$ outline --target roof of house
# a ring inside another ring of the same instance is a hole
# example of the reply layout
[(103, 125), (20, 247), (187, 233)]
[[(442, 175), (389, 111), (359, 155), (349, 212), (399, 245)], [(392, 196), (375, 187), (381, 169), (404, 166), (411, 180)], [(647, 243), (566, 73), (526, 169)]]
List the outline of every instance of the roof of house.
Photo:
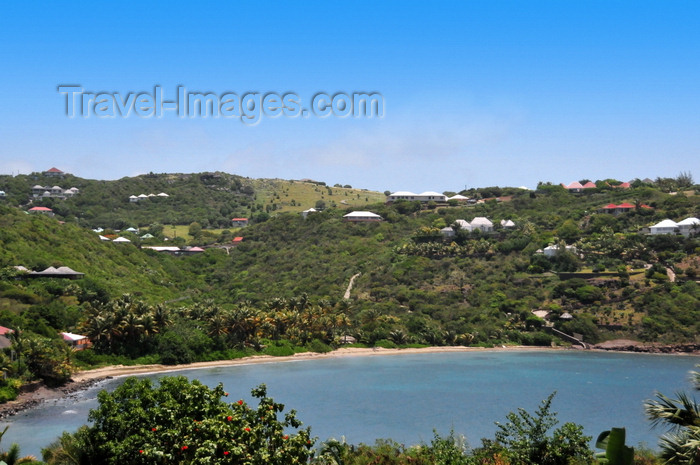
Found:
[(191, 247), (185, 250), (188, 252), (204, 252), (204, 249), (203, 249), (199, 247), (193, 246), (195, 247)]
[(472, 228), (470, 224), (470, 223), (463, 219), (457, 219), (456, 221), (455, 219), (455, 224), (459, 226), (461, 229), (466, 230), (471, 230)]
[(180, 251), (180, 248), (176, 246), (143, 246), (143, 248), (149, 249), (160, 252), (175, 252)]
[(232, 218), (232, 221), (248, 221), (248, 218)]
[(564, 187), (568, 189), (570, 189), (579, 188), (577, 189), (583, 188), (583, 185), (580, 183), (576, 181), (574, 182), (573, 182), (567, 186), (565, 185)]
[(675, 227), (677, 227), (677, 223), (669, 219), (665, 219), (660, 222), (650, 227), (654, 228)]
[(613, 209), (613, 210), (617, 208), (617, 205), (610, 203), (612, 204), (609, 204), (604, 207), (601, 208), (603, 209)]
[(432, 191), (427, 191), (417, 195), (422, 196), (438, 196), (445, 197), (444, 194)]
[(243, 237), (238, 236), (233, 238), (232, 242), (236, 243), (241, 242), (243, 241)]
[(126, 243), (131, 242), (130, 240), (124, 237), (119, 237), (115, 239), (114, 238), (113, 242), (119, 242)]
[(617, 208), (635, 208), (635, 205), (626, 202), (617, 206)]
[(389, 195), (392, 196), (415, 196), (418, 195), (414, 193), (409, 191), (398, 191)]
[(689, 226), (696, 225), (700, 225), (700, 219), (693, 217), (689, 217), (677, 223), (678, 226), (682, 226), (689, 225)]
[(447, 198), (447, 200), (468, 200), (468, 197), (458, 194), (455, 195)]
[(77, 341), (82, 340), (87, 338), (87, 336), (79, 335), (72, 333), (66, 332), (62, 332), (60, 333), (64, 341)]
[(596, 184), (591, 181), (588, 181), (581, 187), (586, 188), (595, 188), (597, 187)]
[(0, 326), (0, 335), (4, 335), (15, 332), (11, 329), (3, 326)]
[(365, 218), (363, 217), (377, 218), (381, 219), (381, 216), (372, 212), (366, 211), (355, 211), (342, 216), (345, 218)]
[(162, 197), (169, 197), (169, 195), (165, 193), (161, 192), (162, 193), (157, 194), (157, 196)]
[(493, 226), (493, 224), (488, 218), (484, 217), (475, 217), (471, 222), (471, 226), (480, 225), (489, 226)]
[(102, 235), (98, 235), (99, 239), (103, 241), (111, 241), (111, 239), (107, 237)]
[(503, 227), (514, 227), (515, 225), (515, 224), (512, 220), (508, 219), (510, 220), (501, 220), (501, 222), (500, 222)]
[(28, 211), (43, 211), (50, 212), (53, 210), (47, 207), (37, 206), (38, 207), (33, 207)]
[(62, 173), (64, 172), (54, 167), (53, 167), (48, 170), (45, 172), (56, 173)]
[(66, 266), (62, 266), (57, 268), (51, 266), (42, 271), (34, 271), (29, 274), (35, 276), (83, 276), (85, 273), (78, 272)]

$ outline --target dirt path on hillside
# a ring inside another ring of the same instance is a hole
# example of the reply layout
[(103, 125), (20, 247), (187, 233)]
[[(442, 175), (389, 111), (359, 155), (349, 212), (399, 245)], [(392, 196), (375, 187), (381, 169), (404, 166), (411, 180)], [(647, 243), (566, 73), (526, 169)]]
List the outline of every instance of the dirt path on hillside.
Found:
[(346, 300), (350, 299), (351, 293), (351, 291), (353, 287), (355, 279), (361, 275), (361, 273), (357, 273), (351, 277), (349, 284), (346, 290), (344, 295), (344, 299)]

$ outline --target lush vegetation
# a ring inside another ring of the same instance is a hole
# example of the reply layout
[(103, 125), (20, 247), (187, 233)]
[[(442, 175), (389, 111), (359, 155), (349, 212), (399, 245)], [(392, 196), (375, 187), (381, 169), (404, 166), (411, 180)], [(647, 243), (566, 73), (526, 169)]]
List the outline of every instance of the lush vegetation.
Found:
[[(264, 384), (252, 390), (252, 395), (259, 400), (256, 408), (241, 400), (223, 401), (228, 395), (220, 386), (209, 388), (196, 381), (189, 381), (183, 377), (163, 377), (156, 387), (151, 381), (130, 378), (112, 393), (104, 391), (99, 394), (99, 406), (90, 413), (90, 424), (73, 433), (67, 432), (43, 450), (43, 460), (50, 465), (113, 464), (208, 463), (255, 464), (259, 465), (305, 463), (316, 465), (576, 465), (651, 465), (660, 464), (697, 465), (700, 447), (698, 436), (700, 407), (686, 395), (682, 404), (659, 395), (660, 400), (649, 401), (646, 408), (652, 421), (680, 428), (681, 432), (662, 438), (663, 451), (660, 457), (647, 450), (635, 450), (625, 444), (625, 429), (617, 428), (601, 433), (595, 446), (605, 451), (595, 454), (589, 447), (590, 438), (583, 435), (581, 426), (569, 422), (555, 429), (559, 422), (551, 407), (555, 393), (546, 398), (533, 414), (521, 409), (507, 415), (505, 424), (496, 423), (498, 429), (493, 438), (483, 438), (479, 447), (469, 448), (463, 439), (452, 432), (445, 437), (436, 433), (430, 443), (409, 447), (387, 440), (378, 440), (375, 445), (352, 445), (330, 438), (315, 449), (310, 427), (303, 428), (293, 410), (281, 417), (284, 406), (267, 397)], [(17, 456), (20, 450), (14, 444), (11, 448)]]
[[(641, 229), (662, 219), (697, 216), (700, 199), (684, 178), (670, 184), (660, 179), (655, 186), (637, 182), (629, 189), (615, 189), (613, 180), (576, 195), (559, 186), (541, 182), (537, 191), (496, 187), (461, 192), (482, 203), (438, 205), (409, 202), (363, 206), (381, 215), (385, 222), (352, 224), (342, 220), (352, 201), (367, 202), (377, 198), (348, 187), (328, 187), (319, 183), (251, 180), (220, 173), (192, 175), (147, 175), (115, 181), (91, 181), (68, 177), (59, 183), (79, 187), (82, 193), (68, 200), (51, 200), (58, 216), (29, 215), (14, 207), (0, 206), (0, 325), (13, 329), (18, 356), (11, 360), (9, 351), (0, 360), (7, 377), (0, 384), (0, 399), (12, 399), (20, 383), (37, 378), (55, 384), (70, 378), (71, 369), (113, 363), (179, 363), (236, 357), (258, 352), (284, 356), (301, 351), (327, 351), (349, 340), (365, 346), (565, 344), (552, 329), (575, 335), (590, 343), (619, 338), (665, 343), (696, 342), (700, 329), (700, 290), (696, 282), (700, 265), (700, 238), (671, 235), (650, 236)], [(115, 227), (138, 224), (152, 239), (121, 232), (134, 241), (128, 245), (102, 241), (90, 229), (102, 215), (110, 216), (101, 225)], [(68, 266), (86, 275), (83, 279), (27, 279), (13, 267), (18, 264), (37, 271), (49, 266)], [(479, 216), (491, 218), (495, 231), (486, 233), (457, 230), (453, 237), (444, 237), (440, 228)], [(140, 247), (146, 245), (186, 244), (214, 246), (196, 255), (171, 256)], [(3, 178), (5, 191), (29, 193), (28, 184), (54, 184), (57, 180), (21, 176)], [(59, 330), (88, 335), (94, 347), (74, 354), (58, 338)], [(252, 217), (252, 225), (239, 229), (211, 229), (239, 215)], [(625, 201), (637, 206), (617, 216), (599, 211), (603, 205)], [(274, 210), (238, 208), (259, 198), (281, 202)], [(129, 194), (167, 192), (171, 196), (131, 204)], [(298, 212), (314, 199), (328, 207), (304, 219)], [(163, 224), (179, 223), (188, 233), (174, 238)], [(551, 258), (537, 251), (553, 243), (561, 250)], [(500, 220), (513, 219), (515, 228), (501, 228)], [(301, 196), (300, 187), (309, 195), (301, 202), (286, 196)], [(231, 240), (235, 234), (245, 239), (235, 247)], [(535, 309), (549, 314), (546, 320), (532, 313)], [(671, 196), (669, 186), (687, 189)], [(564, 245), (575, 245), (576, 253), (565, 250)], [(353, 277), (349, 298), (344, 296)]]

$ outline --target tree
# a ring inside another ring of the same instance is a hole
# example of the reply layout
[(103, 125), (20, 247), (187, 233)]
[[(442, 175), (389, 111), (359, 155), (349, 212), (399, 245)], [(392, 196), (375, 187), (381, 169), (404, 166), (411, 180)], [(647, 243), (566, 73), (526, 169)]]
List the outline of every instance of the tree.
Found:
[(504, 424), (496, 423), (498, 430), (495, 434), (495, 441), (484, 440), (484, 447), (474, 452), (476, 456), (488, 459), (498, 457), (508, 459), (504, 462), (513, 465), (567, 465), (575, 463), (592, 463), (592, 453), (587, 444), (592, 438), (583, 435), (583, 428), (579, 425), (568, 423), (548, 434), (551, 429), (557, 424), (556, 413), (551, 412), (551, 404), (556, 392), (547, 397), (533, 415), (522, 409), (509, 413), (506, 417), (508, 422)]
[[(87, 463), (120, 464), (222, 464), (281, 465), (306, 463), (311, 456), (314, 441), (310, 436), (310, 428), (302, 429), (294, 410), (286, 413), (283, 420), (277, 419), (285, 407), (267, 396), (265, 384), (253, 389), (251, 394), (259, 400), (257, 408), (250, 407), (242, 399), (230, 404), (221, 399), (227, 395), (220, 384), (214, 388), (209, 388), (198, 381), (179, 376), (162, 378), (157, 387), (148, 379), (129, 378), (112, 393), (102, 391), (98, 396), (99, 406), (91, 411), (88, 418), (92, 425), (78, 430), (75, 441), (62, 440), (73, 447), (77, 444), (80, 451), (74, 451), (86, 459)], [(45, 451), (45, 457), (52, 451)]]
[[(669, 431), (660, 437), (661, 457), (665, 459), (667, 464), (674, 465), (700, 465), (700, 404), (685, 392), (679, 392), (674, 399), (657, 392), (655, 400), (648, 400), (644, 406), (648, 419), (652, 422), (652, 426), (658, 426), (663, 425), (669, 428)], [(700, 375), (696, 372), (691, 372), (696, 390), (700, 390)]]
[[(20, 447), (17, 443), (12, 443), (10, 447), (7, 451), (0, 451), (0, 465), (32, 464), (39, 464), (35, 457), (31, 456), (20, 457)], [(0, 434), (0, 441), (9, 428), (7, 425)]]
[(202, 227), (200, 223), (196, 222), (192, 222), (189, 226), (188, 230), (188, 234), (194, 238), (198, 238), (198, 236), (200, 236), (202, 231)]

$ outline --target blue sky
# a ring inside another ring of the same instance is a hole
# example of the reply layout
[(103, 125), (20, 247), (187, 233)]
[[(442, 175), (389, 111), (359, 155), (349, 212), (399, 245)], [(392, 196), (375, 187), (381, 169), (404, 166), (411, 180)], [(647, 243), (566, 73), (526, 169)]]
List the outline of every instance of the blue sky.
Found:
[[(379, 190), (441, 191), (483, 186), (535, 186), (538, 181), (569, 182), (581, 179), (673, 177), (685, 170), (700, 178), (700, 1), (501, 1), (431, 2), (166, 2), (64, 2), (39, 6), (21, 2), (5, 5), (0, 20), (0, 174), (39, 172), (54, 166), (85, 178), (112, 179), (144, 173), (223, 171), (250, 177), (307, 178)], [(316, 92), (380, 92), (385, 101), (383, 118), (264, 118), (254, 127), (228, 118), (178, 118), (172, 112), (161, 118), (129, 118), (65, 117), (65, 97), (56, 90), (62, 84), (80, 84), (86, 91), (118, 93), (149, 92), (158, 84), (169, 99), (180, 84), (191, 91), (222, 93), (298, 93), (304, 107)]]

